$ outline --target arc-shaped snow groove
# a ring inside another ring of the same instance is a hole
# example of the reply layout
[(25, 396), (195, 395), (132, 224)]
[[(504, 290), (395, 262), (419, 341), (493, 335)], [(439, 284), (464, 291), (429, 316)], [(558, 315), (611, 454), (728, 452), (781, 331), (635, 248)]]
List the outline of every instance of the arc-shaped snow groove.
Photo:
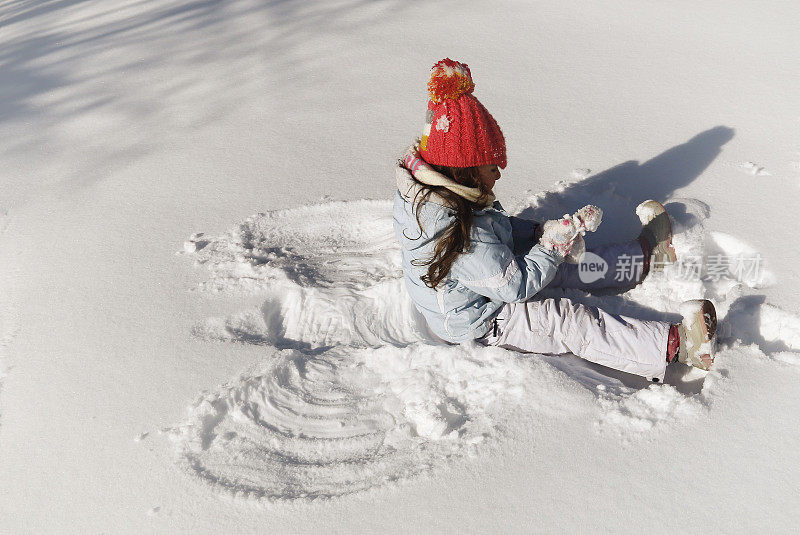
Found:
[(252, 216), (225, 235), (212, 239), (200, 233), (192, 236), (184, 245), (185, 252), (192, 254), (198, 264), (204, 265), (210, 272), (210, 280), (200, 285), (202, 289), (213, 291), (242, 290), (246, 291), (270, 289), (281, 283), (288, 283), (288, 287), (334, 288), (359, 290), (368, 288), (379, 282), (397, 279), (403, 275), (397, 257), (398, 246), (395, 242), (391, 227), (391, 217), (386, 218), (391, 206), (384, 201), (359, 201), (355, 203), (341, 202), (307, 206)]
[[(252, 216), (226, 234), (215, 238), (196, 233), (186, 243), (183, 251), (208, 270), (209, 279), (198, 286), (201, 291), (257, 293), (265, 297), (261, 306), (220, 318), (207, 318), (195, 324), (194, 335), (203, 340), (264, 346), (265, 358), (257, 368), (199, 398), (190, 408), (187, 422), (172, 431), (181, 463), (203, 480), (224, 492), (259, 499), (329, 498), (376, 487), (423, 472), (473, 452), (475, 448), (502, 435), (506, 418), (520, 405), (558, 411), (565, 405), (591, 410), (599, 427), (630, 435), (645, 432), (669, 422), (689, 422), (712, 405), (713, 398), (724, 391), (724, 376), (718, 372), (672, 371), (667, 384), (657, 385), (568, 356), (527, 358), (510, 351), (471, 344), (446, 345), (433, 336), (405, 293), (389, 201), (354, 201), (308, 206)], [(732, 307), (731, 324), (739, 328), (753, 309), (740, 299), (753, 288), (733, 279), (731, 273), (682, 279), (674, 265), (621, 295), (589, 295), (582, 292), (557, 290), (574, 298), (618, 313), (655, 319), (676, 319), (677, 305), (685, 299), (713, 296), (723, 319)], [(703, 255), (709, 250), (753, 250), (733, 237), (707, 233), (704, 223), (711, 209), (695, 199), (672, 199), (666, 206), (675, 226), (675, 246), (679, 256)], [(573, 198), (555, 191), (542, 197), (555, 207), (579, 207)], [(796, 318), (785, 317), (782, 331), (761, 336), (765, 341), (784, 339), (793, 332)], [(635, 203), (614, 191), (604, 199), (617, 213)], [(537, 214), (539, 198), (530, 200), (526, 215)], [(617, 234), (637, 232), (617, 221)], [(564, 402), (564, 397), (578, 396), (582, 402)], [(587, 393), (595, 402), (585, 404)]]
[(331, 498), (378, 487), (435, 468), (472, 452), (488, 438), (498, 435), (498, 418), (523, 395), (531, 373), (524, 368), (531, 365), (497, 349), (480, 362), (459, 346), (435, 346), (424, 344), (409, 350), (392, 346), (354, 349), (345, 345), (322, 351), (279, 350), (256, 370), (199, 398), (191, 407), (188, 421), (172, 431), (182, 465), (218, 490), (241, 497), (268, 501), (305, 498)]

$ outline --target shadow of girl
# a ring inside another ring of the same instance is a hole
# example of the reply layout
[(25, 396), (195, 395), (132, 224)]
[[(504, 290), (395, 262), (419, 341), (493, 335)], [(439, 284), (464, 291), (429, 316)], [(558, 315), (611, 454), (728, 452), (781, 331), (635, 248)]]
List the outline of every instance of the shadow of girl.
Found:
[(684, 143), (678, 145), (641, 164), (633, 160), (622, 163), (583, 180), (564, 185), (559, 189), (538, 195), (535, 204), (522, 210), (520, 217), (541, 221), (569, 213), (586, 204), (595, 204), (604, 209), (603, 223), (591, 238), (594, 245), (629, 239), (637, 235), (640, 224), (635, 212), (636, 205), (647, 199), (654, 199), (662, 203), (672, 196), (675, 191), (689, 184), (699, 177), (721, 152), (722, 146), (732, 139), (735, 133), (734, 129), (724, 126), (717, 126), (698, 134)]

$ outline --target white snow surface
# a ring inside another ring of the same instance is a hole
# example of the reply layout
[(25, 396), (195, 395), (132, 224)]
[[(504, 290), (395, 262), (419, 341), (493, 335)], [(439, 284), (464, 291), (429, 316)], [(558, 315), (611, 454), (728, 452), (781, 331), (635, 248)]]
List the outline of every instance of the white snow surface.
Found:
[[(22, 1), (0, 5), (0, 413), (0, 533), (507, 532), (727, 532), (794, 532), (800, 517), (800, 389), (800, 284), (791, 215), (799, 202), (800, 128), (796, 2), (636, 2), (443, 2), (110, 0), (106, 2)], [(510, 163), (494, 190), (509, 212), (544, 222), (591, 203), (603, 209), (603, 222), (586, 246), (636, 237), (639, 221), (634, 208), (648, 197), (662, 202), (673, 220), (678, 259), (705, 258), (697, 277), (686, 277), (687, 264), (674, 265), (621, 295), (548, 290), (619, 313), (678, 322), (684, 299), (712, 298), (719, 317), (716, 365), (708, 373), (675, 364), (659, 385), (568, 356), (526, 355), (471, 343), (453, 346), (435, 340), (405, 294), (391, 219), (395, 161), (424, 123), (428, 69), (445, 55), (470, 64), (478, 97), (504, 128)]]

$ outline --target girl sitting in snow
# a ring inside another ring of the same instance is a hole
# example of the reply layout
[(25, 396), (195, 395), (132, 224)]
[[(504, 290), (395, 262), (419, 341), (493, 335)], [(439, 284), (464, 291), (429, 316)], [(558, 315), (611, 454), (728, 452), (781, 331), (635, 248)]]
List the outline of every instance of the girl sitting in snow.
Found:
[[(591, 250), (608, 264), (608, 275), (586, 284), (581, 279), (576, 262), (584, 250), (583, 233), (595, 230), (603, 214), (598, 207), (586, 206), (573, 215), (541, 224), (506, 215), (491, 191), (506, 163), (505, 139), (495, 119), (472, 94), (474, 86), (468, 65), (445, 59), (433, 66), (428, 87), (430, 96), (424, 134), (405, 154), (397, 167), (397, 193), (394, 206), (394, 228), (402, 247), (402, 263), (408, 293), (434, 333), (453, 343), (473, 340), (525, 352), (556, 354), (570, 353), (605, 366), (646, 377), (654, 382), (663, 381), (667, 364), (676, 360), (706, 370), (714, 362), (711, 349), (717, 320), (712, 302), (705, 300), (687, 301), (681, 308), (683, 324), (632, 319), (565, 299), (537, 298), (536, 294), (545, 287), (591, 289), (628, 286), (640, 282), (650, 270), (675, 261), (669, 217), (660, 203), (649, 199), (636, 208), (643, 225), (640, 237), (632, 241)], [(617, 281), (613, 274), (621, 258), (644, 258), (643, 265), (633, 281)]]

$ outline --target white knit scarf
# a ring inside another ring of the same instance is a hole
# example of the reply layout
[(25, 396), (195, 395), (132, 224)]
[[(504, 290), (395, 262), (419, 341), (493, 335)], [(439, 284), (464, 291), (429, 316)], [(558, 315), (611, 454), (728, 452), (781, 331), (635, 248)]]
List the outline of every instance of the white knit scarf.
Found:
[(470, 202), (477, 203), (481, 206), (491, 206), (495, 200), (494, 194), (490, 193), (481, 200), (482, 193), (478, 187), (470, 187), (460, 184), (452, 179), (436, 171), (425, 162), (420, 156), (418, 142), (407, 148), (402, 159), (404, 165), (412, 174), (415, 179), (423, 184), (431, 186), (442, 186)]

